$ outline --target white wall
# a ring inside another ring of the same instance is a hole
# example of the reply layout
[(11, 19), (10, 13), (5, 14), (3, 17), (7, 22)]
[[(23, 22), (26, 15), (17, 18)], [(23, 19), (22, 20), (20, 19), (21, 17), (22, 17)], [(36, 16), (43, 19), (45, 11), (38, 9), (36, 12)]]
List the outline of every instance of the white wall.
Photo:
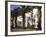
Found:
[[(1, 37), (4, 37), (5, 34), (5, 0), (0, 0), (0, 35)], [(16, 1), (42, 2), (45, 3), (45, 6), (46, 6), (46, 0), (16, 0)], [(16, 37), (45, 37), (46, 36), (46, 34), (42, 34), (42, 35), (27, 35), (27, 36), (16, 36)], [(46, 14), (46, 7), (45, 7), (45, 14)], [(15, 37), (15, 36), (9, 36), (9, 37)], [(46, 19), (46, 17), (45, 18)], [(46, 24), (46, 22), (45, 23)], [(45, 15), (46, 16), (46, 15)], [(46, 20), (45, 20), (46, 21)], [(46, 26), (46, 25), (45, 25)]]

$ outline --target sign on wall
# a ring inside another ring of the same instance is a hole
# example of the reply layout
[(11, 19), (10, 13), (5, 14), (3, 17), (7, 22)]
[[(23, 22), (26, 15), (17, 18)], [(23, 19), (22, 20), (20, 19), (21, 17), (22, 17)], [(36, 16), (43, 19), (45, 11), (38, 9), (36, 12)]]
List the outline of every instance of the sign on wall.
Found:
[(45, 27), (44, 21), (45, 23), (44, 19), (45, 21), (44, 17), (45, 18), (44, 14), (45, 16), (45, 3), (35, 2), (20, 2), (14, 1), (16, 2), (6, 2), (5, 5), (5, 12), (6, 10), (5, 15), (6, 16), (5, 19), (6, 19), (5, 23), (5, 27), (6, 33), (4, 34), (9, 35), (26, 35), (29, 34), (27, 35), (31, 34), (29, 35), (33, 34), (31, 35), (36, 34), (44, 34), (45, 32), (44, 33), (45, 30), (44, 25)]

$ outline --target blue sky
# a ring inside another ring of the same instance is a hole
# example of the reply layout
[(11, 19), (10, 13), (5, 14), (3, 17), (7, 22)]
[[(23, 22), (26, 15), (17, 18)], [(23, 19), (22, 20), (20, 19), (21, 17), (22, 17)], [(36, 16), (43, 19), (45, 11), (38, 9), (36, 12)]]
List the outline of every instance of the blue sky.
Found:
[[(18, 7), (22, 8), (22, 6), (20, 5), (11, 5), (11, 8), (10, 8), (13, 12), (13, 10), (18, 8)], [(32, 8), (32, 6), (28, 6), (31, 8)]]
[(11, 10), (17, 9), (18, 7), (22, 8), (22, 6), (18, 5), (11, 5)]

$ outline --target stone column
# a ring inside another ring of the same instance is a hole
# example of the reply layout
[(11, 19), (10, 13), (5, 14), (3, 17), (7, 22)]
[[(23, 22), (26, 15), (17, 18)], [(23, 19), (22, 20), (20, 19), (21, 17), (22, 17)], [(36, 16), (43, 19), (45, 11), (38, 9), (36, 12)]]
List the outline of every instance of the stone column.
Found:
[(38, 16), (38, 8), (34, 8), (33, 11), (33, 20), (34, 28), (38, 29), (38, 19), (39, 21), (37, 14)]
[(15, 23), (16, 25), (15, 21), (15, 17), (14, 15), (13, 22), (13, 26), (15, 29)]

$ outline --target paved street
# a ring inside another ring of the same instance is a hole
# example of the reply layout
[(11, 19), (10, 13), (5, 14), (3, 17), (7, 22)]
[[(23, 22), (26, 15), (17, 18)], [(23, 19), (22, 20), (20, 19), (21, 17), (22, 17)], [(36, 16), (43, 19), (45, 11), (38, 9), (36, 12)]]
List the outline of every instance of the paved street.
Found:
[(29, 29), (31, 28), (24, 29), (20, 28), (16, 28), (11, 30), (12, 32), (16, 32), (25, 31), (36, 31), (36, 29)]

